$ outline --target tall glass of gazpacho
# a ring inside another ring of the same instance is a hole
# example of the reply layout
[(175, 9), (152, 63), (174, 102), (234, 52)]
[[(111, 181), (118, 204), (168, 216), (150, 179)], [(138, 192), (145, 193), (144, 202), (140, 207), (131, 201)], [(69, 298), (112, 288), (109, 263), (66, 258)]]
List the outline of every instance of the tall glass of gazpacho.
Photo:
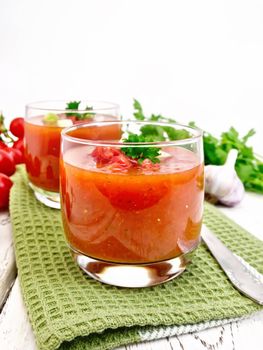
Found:
[[(185, 270), (188, 260), (187, 256), (198, 246), (202, 221), (204, 189), (202, 134), (200, 130), (182, 125), (167, 123), (130, 121), (88, 123), (67, 128), (62, 131), (62, 150), (60, 167), (61, 199), (63, 223), (66, 240), (74, 258), (79, 267), (92, 277), (107, 284), (126, 287), (142, 287), (155, 285), (172, 279)], [(117, 138), (112, 135), (106, 140), (100, 137), (107, 128), (117, 128), (120, 132)]]
[[(60, 209), (59, 182), (59, 164), (60, 148), (61, 130), (65, 127), (67, 127), (85, 122), (88, 123), (96, 121), (115, 120), (119, 120), (119, 106), (113, 103), (96, 101), (74, 101), (70, 102), (62, 101), (41, 101), (26, 105), (25, 131), (25, 162), (30, 186), (33, 190), (37, 199), (41, 202), (50, 207)], [(117, 127), (114, 128), (104, 129), (104, 133), (100, 136), (102, 139), (106, 138), (119, 137), (119, 131)]]

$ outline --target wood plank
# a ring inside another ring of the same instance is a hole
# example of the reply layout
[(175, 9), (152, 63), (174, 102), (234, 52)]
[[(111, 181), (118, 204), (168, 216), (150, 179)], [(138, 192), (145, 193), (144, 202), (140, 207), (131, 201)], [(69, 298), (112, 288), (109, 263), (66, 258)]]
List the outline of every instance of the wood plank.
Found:
[(16, 276), (16, 269), (15, 258), (12, 239), (10, 218), (8, 212), (0, 212), (0, 309), (5, 301), (9, 292), (9, 291), (13, 284)]
[[(208, 329), (204, 331), (191, 334), (182, 335), (178, 337), (173, 337), (169, 339), (173, 349), (189, 349), (202, 350), (206, 349), (208, 350), (212, 349), (247, 350), (249, 349), (258, 350), (262, 349), (263, 339), (263, 334), (262, 330), (263, 322), (263, 311), (262, 311), (244, 320), (213, 328)], [(177, 346), (179, 341), (180, 347)]]
[(212, 328), (199, 332), (177, 336), (167, 338), (138, 344), (121, 347), (115, 350), (160, 350), (158, 349), (167, 350), (174, 350), (178, 349), (183, 350), (214, 350), (212, 349), (224, 350), (228, 349), (245, 350), (249, 349), (258, 350), (262, 350), (263, 338), (263, 334), (262, 330), (263, 322), (263, 310), (244, 320)]
[(24, 304), (20, 288), (18, 277), (15, 282), (9, 297), (4, 307), (0, 316), (0, 348), (4, 350), (35, 350), (37, 349), (31, 325), (29, 321), (27, 313)]
[(251, 193), (247, 192), (244, 197), (241, 203), (235, 207), (231, 208), (224, 207), (220, 207), (220, 210), (227, 216), (242, 227), (258, 238), (263, 240), (263, 196), (255, 193)]

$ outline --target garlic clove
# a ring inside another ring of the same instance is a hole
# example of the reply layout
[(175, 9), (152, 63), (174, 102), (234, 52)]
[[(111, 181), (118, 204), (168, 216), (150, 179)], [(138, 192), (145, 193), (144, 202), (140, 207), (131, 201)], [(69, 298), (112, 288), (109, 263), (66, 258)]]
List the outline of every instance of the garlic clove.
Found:
[(208, 193), (217, 197), (222, 197), (226, 195), (231, 190), (235, 175), (233, 172), (223, 166), (222, 166), (209, 165), (205, 167), (205, 189), (206, 193)]
[(229, 206), (233, 206), (239, 203), (242, 199), (244, 195), (244, 187), (235, 170), (235, 163), (237, 158), (238, 152), (236, 149), (232, 149), (229, 153), (226, 161), (224, 165), (216, 166), (218, 165), (209, 165), (205, 167), (205, 190), (206, 194), (208, 194), (210, 198), (213, 198), (213, 202), (217, 201), (225, 205)]
[(244, 196), (245, 192), (244, 186), (240, 179), (237, 176), (234, 181), (234, 182), (233, 186), (231, 190), (228, 194), (221, 198), (219, 198), (219, 202), (224, 205), (231, 207), (236, 205), (240, 203), (242, 200)]

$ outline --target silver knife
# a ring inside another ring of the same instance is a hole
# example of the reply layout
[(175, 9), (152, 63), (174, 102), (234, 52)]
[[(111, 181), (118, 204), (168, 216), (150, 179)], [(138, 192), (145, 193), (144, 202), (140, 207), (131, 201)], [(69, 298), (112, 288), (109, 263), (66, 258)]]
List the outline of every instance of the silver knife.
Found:
[(244, 260), (240, 257), (227, 248), (203, 223), (202, 228), (202, 238), (205, 243), (212, 254), (228, 277), (232, 283), (240, 292), (261, 305), (263, 305), (263, 275), (261, 274)]

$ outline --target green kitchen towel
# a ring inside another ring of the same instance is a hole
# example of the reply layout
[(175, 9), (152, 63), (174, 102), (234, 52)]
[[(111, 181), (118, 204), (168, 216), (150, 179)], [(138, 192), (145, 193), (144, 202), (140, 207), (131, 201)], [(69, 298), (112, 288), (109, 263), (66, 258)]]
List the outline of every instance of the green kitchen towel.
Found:
[[(179, 278), (159, 286), (141, 289), (124, 289), (101, 284), (85, 275), (74, 263), (64, 239), (60, 215), (60, 211), (48, 208), (37, 201), (28, 186), (24, 168), (20, 165), (14, 177), (15, 183), (11, 191), (10, 208), (18, 272), (24, 299), (39, 349), (109, 349), (121, 345), (142, 340), (141, 332), (153, 331), (161, 326), (184, 325), (192, 325), (203, 322), (241, 317), (261, 309), (261, 307), (249, 299), (241, 295), (232, 285), (204, 245), (202, 243), (194, 254), (192, 262)], [(211, 205), (205, 205), (205, 223), (221, 238), (224, 243), (263, 274), (263, 243), (232, 222)]]

